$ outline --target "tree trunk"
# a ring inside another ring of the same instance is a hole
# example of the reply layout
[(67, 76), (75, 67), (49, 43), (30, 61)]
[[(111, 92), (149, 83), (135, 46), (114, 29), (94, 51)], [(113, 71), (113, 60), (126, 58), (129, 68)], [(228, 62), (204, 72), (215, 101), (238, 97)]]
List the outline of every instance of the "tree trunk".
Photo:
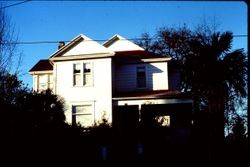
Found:
[(222, 160), (223, 155), (224, 139), (224, 125), (225, 121), (224, 118), (225, 104), (224, 102), (223, 89), (218, 88), (210, 89), (208, 93), (208, 112), (209, 126), (208, 130), (209, 140), (209, 159), (211, 162), (215, 162), (219, 160)]

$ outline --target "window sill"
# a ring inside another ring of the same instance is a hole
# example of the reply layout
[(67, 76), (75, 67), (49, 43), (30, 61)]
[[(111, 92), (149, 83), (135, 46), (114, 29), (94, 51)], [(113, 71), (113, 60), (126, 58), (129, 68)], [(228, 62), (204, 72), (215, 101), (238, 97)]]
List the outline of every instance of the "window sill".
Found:
[(94, 85), (83, 85), (85, 86), (81, 85), (77, 85), (79, 86), (72, 86), (72, 88), (83, 88), (90, 87), (94, 87)]

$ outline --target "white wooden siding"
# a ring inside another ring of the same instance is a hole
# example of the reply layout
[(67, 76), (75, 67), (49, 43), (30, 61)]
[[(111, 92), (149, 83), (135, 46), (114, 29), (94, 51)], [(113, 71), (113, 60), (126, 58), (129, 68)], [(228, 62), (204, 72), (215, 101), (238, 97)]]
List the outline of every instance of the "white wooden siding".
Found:
[(116, 69), (115, 73), (116, 73), (115, 77), (116, 83), (116, 91), (132, 91), (136, 89), (136, 66), (134, 65), (120, 65), (122, 66), (117, 66)]
[(110, 53), (110, 51), (106, 48), (94, 41), (90, 41), (92, 40), (88, 38), (89, 39), (84, 40), (77, 45), (73, 48), (63, 54), (62, 56), (67, 56), (83, 54), (91, 54), (106, 53)]
[[(67, 122), (71, 123), (72, 113), (72, 105), (76, 103), (80, 105), (81, 103), (85, 103), (89, 101), (94, 102), (95, 109), (94, 109), (96, 121), (100, 120), (105, 111), (107, 118), (111, 123), (112, 117), (112, 113), (111, 115), (112, 109), (112, 84), (111, 77), (112, 79), (111, 66), (111, 58), (102, 58), (104, 59), (82, 60), (74, 61), (56, 62), (56, 93), (64, 98), (66, 102), (67, 111), (65, 113)], [(90, 62), (93, 66), (92, 65), (93, 77), (93, 86), (79, 86), (73, 87), (73, 64), (78, 62), (81, 63)]]
[[(161, 90), (168, 89), (168, 71), (167, 62), (163, 62), (161, 63), (151, 63), (149, 64), (147, 69), (148, 69), (147, 75), (149, 75), (148, 78), (152, 77), (152, 81), (149, 80), (149, 83), (148, 83), (150, 86), (148, 86), (154, 90)], [(153, 84), (154, 85), (151, 85), (149, 84)]]
[(123, 65), (121, 65), (116, 67), (115, 76), (116, 86), (115, 90), (118, 91), (133, 91), (140, 90), (137, 88), (136, 71), (136, 67), (143, 66), (145, 66), (146, 70), (146, 85), (147, 85), (146, 89), (151, 90), (164, 90), (168, 89), (168, 77), (167, 62), (158, 62), (156, 63), (135, 64)]
[(37, 77), (38, 79), (37, 75), (33, 75), (32, 78), (33, 76), (33, 89), (34, 91), (38, 91), (38, 86), (37, 88), (38, 82), (38, 81)]

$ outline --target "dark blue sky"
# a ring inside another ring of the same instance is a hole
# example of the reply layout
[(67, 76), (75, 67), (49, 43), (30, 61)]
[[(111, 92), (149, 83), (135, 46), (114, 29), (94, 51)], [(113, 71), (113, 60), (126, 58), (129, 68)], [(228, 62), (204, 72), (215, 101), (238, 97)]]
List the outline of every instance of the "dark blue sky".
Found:
[[(79, 34), (83, 34), (93, 39), (104, 40), (109, 38), (115, 34), (119, 34), (128, 39), (139, 37), (142, 32), (149, 32), (152, 36), (158, 27), (166, 26), (177, 27), (185, 24), (192, 29), (198, 24), (205, 20), (210, 24), (214, 19), (219, 25), (218, 30), (223, 31), (230, 30), (236, 35), (247, 35), (247, 5), (243, 2), (200, 2), (192, 1), (188, 2), (170, 1), (132, 1), (128, 2), (118, 1), (98, 1), (94, 2), (78, 1), (30, 1), (25, 3), (7, 8), (5, 9), (19, 35), (19, 41), (68, 41)], [(18, 49), (23, 53), (23, 61), (21, 67), (22, 74), (21, 79), (31, 87), (32, 83), (32, 79), (28, 71), (38, 60), (48, 58), (57, 48), (57, 43), (50, 43), (48, 44), (25, 44), (19, 45)], [(238, 37), (234, 39), (233, 48), (243, 48), (247, 49), (247, 37)], [(10, 1), (3, 4), (7, 5), (12, 4), (17, 2)]]

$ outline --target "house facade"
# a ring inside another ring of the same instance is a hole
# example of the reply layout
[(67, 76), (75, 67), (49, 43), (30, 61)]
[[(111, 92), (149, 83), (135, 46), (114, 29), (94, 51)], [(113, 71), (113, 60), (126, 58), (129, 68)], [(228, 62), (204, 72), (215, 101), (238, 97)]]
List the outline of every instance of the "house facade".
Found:
[[(29, 72), (33, 78), (33, 91), (40, 91), (50, 89), (56, 94), (64, 98), (66, 105), (66, 109), (65, 114), (67, 122), (72, 124), (79, 123), (83, 126), (91, 126), (100, 121), (104, 117), (115, 126), (127, 126), (136, 125), (145, 118), (148, 113), (153, 113), (153, 119), (159, 119), (164, 126), (179, 126), (179, 123), (173, 123), (172, 120), (181, 120), (178, 115), (185, 115), (186, 122), (191, 123), (189, 117), (191, 110), (192, 102), (189, 96), (180, 92), (179, 87), (178, 72), (168, 68), (172, 58), (166, 56), (158, 55), (147, 51), (130, 41), (124, 38), (119, 35), (115, 35), (105, 42), (102, 45), (84, 35), (80, 34), (67, 44), (60, 43), (57, 50), (45, 60), (41, 60), (31, 68)], [(182, 121), (173, 121), (176, 122), (184, 122)]]

